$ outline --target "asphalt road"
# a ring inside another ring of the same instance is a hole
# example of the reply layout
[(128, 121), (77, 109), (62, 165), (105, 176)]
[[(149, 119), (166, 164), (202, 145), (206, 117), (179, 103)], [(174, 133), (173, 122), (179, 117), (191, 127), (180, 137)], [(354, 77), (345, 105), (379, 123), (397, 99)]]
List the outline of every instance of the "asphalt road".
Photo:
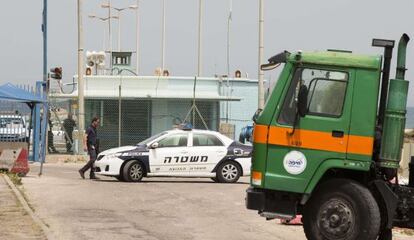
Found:
[(49, 226), (53, 237), (57, 239), (117, 239), (168, 240), (205, 239), (252, 240), (257, 239), (288, 240), (292, 239), (297, 240), (305, 239), (301, 226), (287, 226), (279, 224), (276, 220), (268, 222), (254, 211), (247, 210), (244, 205), (245, 190), (248, 186), (248, 178), (242, 178), (240, 183), (234, 184), (217, 184), (208, 179), (158, 178), (145, 179), (140, 183), (129, 183), (119, 182), (111, 178), (102, 178), (96, 181), (84, 180), (79, 177), (77, 170), (82, 165), (76, 164), (45, 164), (42, 177), (37, 176), (39, 169), (37, 165), (31, 165), (31, 173), (23, 180), (25, 192), (31, 204), (40, 218)]
[[(303, 232), (302, 226), (291, 226), (281, 225), (277, 220), (267, 221), (255, 212), (246, 209), (244, 203), (245, 191), (248, 186), (248, 178), (243, 178), (236, 184), (218, 184), (208, 179), (168, 178), (144, 178), (143, 182), (137, 183), (118, 182), (116, 179), (103, 177), (99, 180), (94, 181), (81, 179), (77, 171), (83, 164), (64, 163), (50, 164), (44, 164), (43, 175), (38, 178), (39, 166), (31, 164), (31, 171), (27, 177), (23, 178), (23, 191), (35, 212), (49, 228), (52, 234), (50, 239), (78, 240), (87, 239), (105, 239), (116, 240), (120, 239), (159, 240), (256, 240), (301, 240), (306, 239)], [(414, 237), (402, 234), (403, 230), (395, 229), (394, 234), (394, 240), (408, 240)]]

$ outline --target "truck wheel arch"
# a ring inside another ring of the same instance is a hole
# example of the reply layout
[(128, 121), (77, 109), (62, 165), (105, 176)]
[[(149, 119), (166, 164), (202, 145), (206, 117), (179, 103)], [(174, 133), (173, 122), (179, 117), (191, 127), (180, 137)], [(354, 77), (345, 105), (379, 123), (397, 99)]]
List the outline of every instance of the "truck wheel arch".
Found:
[[(328, 179), (333, 178), (349, 178), (360, 182), (365, 180), (365, 176), (368, 175), (370, 168), (370, 162), (366, 162), (348, 160), (338, 159), (328, 159), (323, 161), (317, 169), (313, 175), (310, 181), (305, 189), (305, 195), (310, 195), (317, 187), (321, 183)], [(358, 164), (354, 163), (358, 162)]]

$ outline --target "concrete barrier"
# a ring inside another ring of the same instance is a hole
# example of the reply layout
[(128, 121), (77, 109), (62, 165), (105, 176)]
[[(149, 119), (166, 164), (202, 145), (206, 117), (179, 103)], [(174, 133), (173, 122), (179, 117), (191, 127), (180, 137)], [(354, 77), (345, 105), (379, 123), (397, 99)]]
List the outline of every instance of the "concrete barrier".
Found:
[(409, 166), (408, 165), (412, 156), (414, 155), (414, 144), (413, 140), (406, 140), (406, 141), (403, 146), (403, 150), (402, 150), (400, 166), (399, 173), (402, 178), (407, 179), (408, 179), (409, 170)]

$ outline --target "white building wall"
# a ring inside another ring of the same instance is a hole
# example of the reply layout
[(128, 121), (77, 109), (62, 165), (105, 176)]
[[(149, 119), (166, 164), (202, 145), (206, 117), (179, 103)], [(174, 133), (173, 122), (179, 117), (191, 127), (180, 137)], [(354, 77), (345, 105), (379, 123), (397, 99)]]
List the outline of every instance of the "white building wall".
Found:
[[(240, 97), (242, 101), (233, 102), (229, 102), (228, 105), (229, 110), (228, 117), (228, 122), (235, 125), (235, 134), (234, 138), (238, 140), (241, 129), (245, 126), (253, 124), (252, 118), (258, 106), (258, 85), (257, 80), (235, 80), (230, 82), (230, 86), (229, 90), (230, 97), (235, 96)], [(221, 102), (220, 107), (220, 114), (222, 122), (226, 122), (226, 111), (227, 106), (226, 102)], [(227, 88), (226, 83), (227, 82), (223, 81), (221, 92), (223, 96), (227, 95)]]

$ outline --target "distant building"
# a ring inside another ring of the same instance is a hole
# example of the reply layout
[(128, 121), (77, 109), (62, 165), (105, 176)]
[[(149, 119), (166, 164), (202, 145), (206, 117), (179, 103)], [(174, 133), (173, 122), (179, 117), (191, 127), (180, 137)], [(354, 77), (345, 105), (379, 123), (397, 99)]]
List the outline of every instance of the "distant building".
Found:
[[(193, 92), (195, 77), (162, 76), (92, 75), (85, 77), (85, 120), (88, 125), (92, 116), (99, 116), (101, 120), (101, 126), (99, 132), (102, 150), (118, 146), (118, 140), (120, 135), (121, 145), (135, 144), (150, 136), (171, 128), (185, 120), (191, 123), (195, 122), (195, 128), (204, 129), (203, 122), (196, 111), (192, 111), (193, 93), (195, 93), (196, 105), (210, 130), (219, 130), (221, 123), (234, 124), (234, 136), (237, 140), (241, 127), (251, 123), (251, 119), (257, 108), (257, 80), (242, 78), (197, 78), (195, 92)], [(77, 112), (76, 98), (78, 94), (75, 86), (73, 93), (63, 93), (55, 90), (51, 95), (52, 102), (60, 102), (60, 108), (65, 101), (69, 112)]]

